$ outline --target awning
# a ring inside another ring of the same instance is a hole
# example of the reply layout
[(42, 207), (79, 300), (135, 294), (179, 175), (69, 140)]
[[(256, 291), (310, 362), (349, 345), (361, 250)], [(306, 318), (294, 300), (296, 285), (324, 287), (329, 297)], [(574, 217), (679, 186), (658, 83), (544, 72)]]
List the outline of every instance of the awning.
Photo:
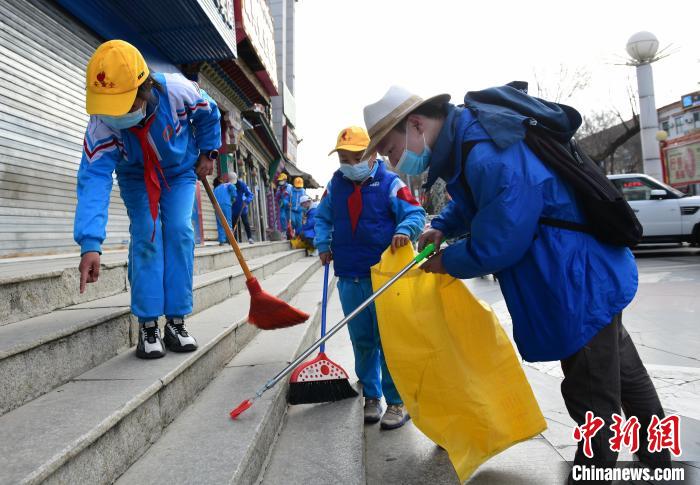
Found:
[(217, 4), (221, 3), (214, 0), (153, 0), (138, 2), (131, 0), (58, 0), (61, 5), (106, 39), (120, 38), (133, 43), (139, 47), (139, 40), (144, 40), (154, 47), (172, 63), (183, 64), (204, 61), (214, 61), (238, 56), (233, 8), (221, 9)]
[(320, 186), (316, 180), (312, 176), (312, 175), (301, 170), (291, 161), (287, 160), (282, 171), (288, 174), (288, 176), (292, 179), (295, 177), (301, 177), (304, 181), (306, 188), (319, 188)]

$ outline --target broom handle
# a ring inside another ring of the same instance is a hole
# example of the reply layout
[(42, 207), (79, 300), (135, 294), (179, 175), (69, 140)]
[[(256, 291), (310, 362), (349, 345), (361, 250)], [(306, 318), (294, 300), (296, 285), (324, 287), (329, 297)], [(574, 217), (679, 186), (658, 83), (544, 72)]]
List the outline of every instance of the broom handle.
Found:
[[(324, 278), (323, 297), (322, 302), (321, 325), (321, 337), (324, 337), (326, 333), (326, 312), (327, 308), (328, 288), (328, 284), (330, 263), (326, 263), (324, 269)], [(319, 350), (321, 353), (325, 352), (325, 341), (320, 344)]]
[(379, 296), (384, 292), (406, 273), (435, 250), (435, 245), (431, 242), (408, 264), (349, 314), (328, 331), (328, 333), (320, 338), (315, 342), (290, 364), (271, 379), (255, 394), (260, 397), (263, 393), (277, 384), (282, 379), (306, 359), (321, 345), (333, 336), (351, 320), (370, 305)]
[(218, 202), (215, 197), (210, 185), (206, 177), (201, 177), (200, 179), (214, 208), (218, 218), (226, 233), (228, 239), (234, 251), (247, 280), (250, 280), (254, 278), (245, 260), (236, 240), (227, 220)]

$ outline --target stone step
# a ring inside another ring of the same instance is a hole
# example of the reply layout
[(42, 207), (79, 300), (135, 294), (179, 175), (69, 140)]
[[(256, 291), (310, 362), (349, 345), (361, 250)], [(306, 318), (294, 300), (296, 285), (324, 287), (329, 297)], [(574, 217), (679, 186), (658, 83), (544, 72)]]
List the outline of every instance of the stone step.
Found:
[[(0, 327), (0, 392), (0, 415), (13, 409), (103, 362), (136, 343), (139, 325), (129, 309), (130, 296), (128, 292), (118, 294), (65, 308)], [(197, 276), (194, 279), (194, 314), (204, 310), (244, 290), (245, 278), (239, 266), (232, 266)], [(259, 257), (249, 261), (250, 269), (259, 280), (280, 270), (289, 264), (306, 257), (304, 250), (288, 250)]]
[[(262, 476), (261, 485), (276, 485), (282, 483), (290, 485), (322, 485), (333, 483), (348, 485), (364, 485), (366, 481), (365, 458), (365, 428), (363, 416), (363, 399), (359, 397), (331, 403), (290, 406), (287, 415)], [(329, 358), (343, 367), (349, 374), (351, 383), (362, 393), (354, 371), (354, 356), (348, 330), (343, 330), (328, 342), (326, 352)], [(344, 317), (337, 292), (329, 298), (328, 321), (331, 326)], [(379, 425), (367, 425), (375, 428)]]
[[(127, 272), (127, 251), (109, 251), (102, 255), (99, 284), (88, 286), (84, 294), (79, 294), (79, 274), (77, 269), (80, 259), (79, 255), (59, 256), (49, 256), (41, 258), (21, 258), (0, 260), (0, 326), (50, 312), (57, 309), (118, 294), (128, 289)], [(197, 275), (238, 264), (230, 246), (209, 245), (196, 248), (194, 270)], [(290, 244), (285, 241), (241, 245), (242, 251), (246, 259), (252, 259), (288, 249)]]
[[(262, 332), (241, 352), (234, 357), (212, 383), (198, 396), (197, 400), (176, 419), (159, 439), (118, 481), (118, 485), (142, 484), (207, 483), (256, 484), (287, 410), (288, 378), (268, 391), (235, 421), (230, 420), (227, 413), (243, 400), (252, 396), (266, 382), (318, 337), (319, 302), (322, 291), (323, 274), (320, 269), (291, 302), (307, 311), (317, 311), (311, 323), (273, 332)], [(277, 483), (290, 483), (286, 478)], [(318, 425), (328, 426), (327, 422)]]
[[(170, 352), (162, 359), (144, 361), (137, 358), (131, 348), (54, 390), (0, 417), (0, 483), (81, 483), (100, 484), (113, 482), (161, 436), (163, 431), (231, 359), (247, 345), (257, 332), (256, 328), (246, 322), (250, 296), (244, 291), (237, 295), (192, 317), (188, 324), (200, 347), (196, 352), (180, 354)], [(268, 292), (288, 300), (318, 271), (319, 264), (316, 258), (304, 258), (285, 267), (264, 280), (263, 285)], [(228, 424), (228, 405), (208, 419)], [(230, 399), (234, 400), (238, 397), (233, 392)], [(305, 304), (307, 310), (316, 305)], [(310, 301), (308, 296), (301, 301)]]

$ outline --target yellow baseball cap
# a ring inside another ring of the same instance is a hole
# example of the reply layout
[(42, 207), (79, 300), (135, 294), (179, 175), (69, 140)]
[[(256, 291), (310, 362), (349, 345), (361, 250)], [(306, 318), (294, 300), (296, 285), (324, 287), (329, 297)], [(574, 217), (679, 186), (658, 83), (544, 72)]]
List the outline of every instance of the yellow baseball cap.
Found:
[(105, 115), (118, 116), (127, 113), (131, 108), (135, 100), (138, 88), (148, 77), (149, 69), (143, 57), (136, 47), (122, 40), (111, 40), (100, 45), (93, 54), (87, 66), (86, 77), (86, 112), (91, 115)]
[(364, 151), (370, 143), (370, 139), (368, 133), (364, 128), (356, 126), (352, 126), (342, 130), (338, 136), (336, 146), (329, 154), (330, 155), (338, 150), (345, 150), (353, 152)]

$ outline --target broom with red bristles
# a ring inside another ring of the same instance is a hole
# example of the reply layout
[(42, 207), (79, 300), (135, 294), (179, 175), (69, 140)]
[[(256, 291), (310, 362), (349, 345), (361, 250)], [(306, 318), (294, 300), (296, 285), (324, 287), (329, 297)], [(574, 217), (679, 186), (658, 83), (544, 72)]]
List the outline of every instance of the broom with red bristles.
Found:
[(259, 328), (266, 330), (285, 328), (305, 322), (309, 318), (308, 314), (297, 309), (280, 299), (264, 291), (248, 267), (228, 222), (216, 199), (208, 181), (205, 177), (200, 177), (202, 183), (222, 225), (246, 278), (246, 285), (251, 297), (248, 321)]

